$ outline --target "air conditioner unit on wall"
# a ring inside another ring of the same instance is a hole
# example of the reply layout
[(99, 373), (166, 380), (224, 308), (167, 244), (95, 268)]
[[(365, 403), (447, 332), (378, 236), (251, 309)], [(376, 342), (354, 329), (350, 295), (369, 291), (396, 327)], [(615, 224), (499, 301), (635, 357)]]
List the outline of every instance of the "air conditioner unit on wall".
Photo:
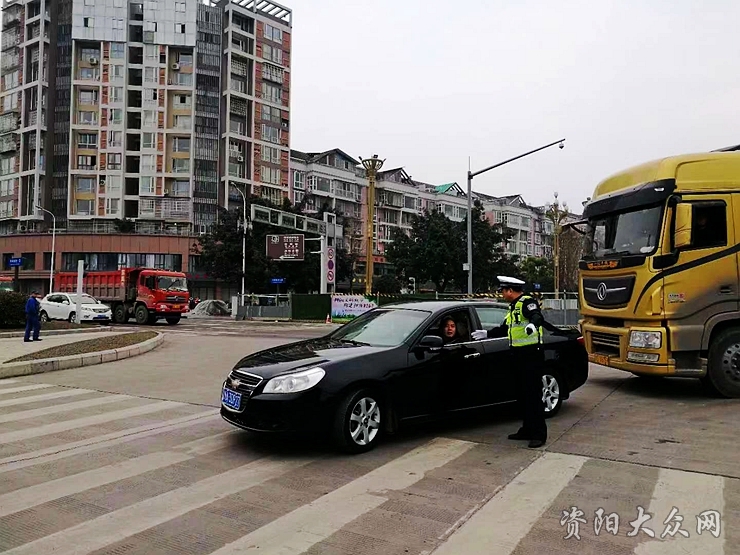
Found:
[(94, 57), (90, 57), (89, 59), (89, 63), (92, 65), (98, 65), (99, 62), (98, 58)]
[(173, 63), (171, 67), (172, 67), (172, 69), (176, 71), (180, 70), (180, 64), (178, 63)]

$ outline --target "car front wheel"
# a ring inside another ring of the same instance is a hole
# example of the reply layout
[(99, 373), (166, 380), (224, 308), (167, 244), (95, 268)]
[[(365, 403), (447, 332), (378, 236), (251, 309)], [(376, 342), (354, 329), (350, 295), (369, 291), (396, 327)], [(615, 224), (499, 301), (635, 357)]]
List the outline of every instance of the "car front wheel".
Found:
[(545, 414), (545, 418), (550, 418), (556, 415), (561, 409), (563, 401), (564, 385), (561, 377), (559, 373), (552, 369), (548, 369), (543, 373), (542, 380), (542, 398)]
[(352, 453), (360, 453), (368, 451), (375, 447), (379, 439), (383, 422), (384, 412), (377, 393), (367, 389), (362, 389), (349, 393), (340, 404), (335, 415), (333, 434), (335, 442), (342, 450)]
[(40, 316), (40, 321), (43, 322), (48, 322), (49, 320), (48, 314), (44, 311), (41, 311)]

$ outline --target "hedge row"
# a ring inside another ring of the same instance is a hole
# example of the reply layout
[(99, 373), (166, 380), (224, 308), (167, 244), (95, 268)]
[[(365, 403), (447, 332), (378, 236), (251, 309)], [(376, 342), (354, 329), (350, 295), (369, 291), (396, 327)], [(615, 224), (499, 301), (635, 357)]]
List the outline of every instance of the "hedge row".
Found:
[(19, 293), (0, 291), (0, 328), (16, 328), (25, 326), (25, 304), (27, 300), (27, 296), (23, 294)]

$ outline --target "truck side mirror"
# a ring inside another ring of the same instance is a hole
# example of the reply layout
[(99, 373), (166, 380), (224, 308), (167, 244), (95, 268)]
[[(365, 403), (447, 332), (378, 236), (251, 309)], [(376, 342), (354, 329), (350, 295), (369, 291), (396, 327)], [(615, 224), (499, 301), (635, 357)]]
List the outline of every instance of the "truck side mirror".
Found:
[(692, 231), (692, 205), (687, 203), (681, 203), (676, 206), (676, 212), (674, 238), (674, 245), (676, 249), (684, 248), (691, 245)]

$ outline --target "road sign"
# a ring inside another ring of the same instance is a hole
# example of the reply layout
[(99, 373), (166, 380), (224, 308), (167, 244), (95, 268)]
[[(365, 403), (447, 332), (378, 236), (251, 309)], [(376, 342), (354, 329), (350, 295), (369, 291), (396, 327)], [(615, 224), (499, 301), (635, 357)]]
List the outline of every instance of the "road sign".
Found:
[(285, 278), (280, 277), (278, 278), (271, 278), (271, 283), (274, 284), (281, 284), (285, 283)]
[(329, 283), (333, 283), (334, 281), (334, 272), (331, 270), (330, 269), (327, 273), (327, 280)]
[(303, 261), (305, 252), (304, 241), (305, 236), (302, 234), (293, 234), (289, 235), (266, 235), (266, 255), (268, 259), (284, 261)]
[(534, 289), (536, 290), (540, 290), (541, 288), (541, 284), (537, 283), (534, 284)]
[(335, 247), (327, 247), (325, 253), (326, 251), (326, 280), (328, 284), (335, 284)]
[(11, 258), (10, 257), (8, 266), (12, 268), (17, 267), (22, 267), (23, 262), (23, 258), (21, 257), (17, 257), (15, 258)]
[(334, 259), (334, 249), (330, 247), (327, 250), (327, 256), (330, 262), (331, 261)]

